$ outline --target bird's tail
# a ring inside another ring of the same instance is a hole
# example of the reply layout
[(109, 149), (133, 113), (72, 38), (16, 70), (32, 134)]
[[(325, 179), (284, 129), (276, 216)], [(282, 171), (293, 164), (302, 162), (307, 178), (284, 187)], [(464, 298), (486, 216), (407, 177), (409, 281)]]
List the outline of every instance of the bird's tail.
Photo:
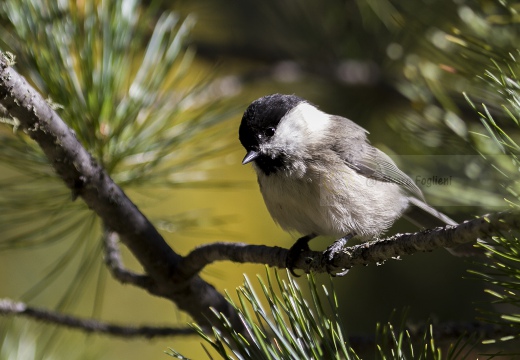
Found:
[[(409, 198), (411, 206), (407, 212), (402, 216), (406, 219), (420, 228), (430, 228), (447, 225), (458, 225), (458, 223), (449, 217), (435, 209), (421, 200), (413, 197)], [(467, 256), (482, 255), (482, 250), (474, 247), (474, 243), (469, 243), (467, 244), (460, 245), (454, 248), (446, 248), (450, 253), (456, 256)], [(479, 239), (475, 239), (476, 242)]]

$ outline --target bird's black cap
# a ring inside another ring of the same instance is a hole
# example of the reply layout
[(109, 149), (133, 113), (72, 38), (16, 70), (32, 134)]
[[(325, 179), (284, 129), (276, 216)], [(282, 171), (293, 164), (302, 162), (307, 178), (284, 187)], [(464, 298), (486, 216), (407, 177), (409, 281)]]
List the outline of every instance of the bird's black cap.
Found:
[(251, 103), (244, 113), (239, 129), (239, 139), (246, 150), (258, 150), (259, 144), (265, 137), (267, 129), (272, 128), (276, 129), (281, 119), (291, 110), (296, 106), (305, 100), (295, 95), (273, 94), (259, 98)]

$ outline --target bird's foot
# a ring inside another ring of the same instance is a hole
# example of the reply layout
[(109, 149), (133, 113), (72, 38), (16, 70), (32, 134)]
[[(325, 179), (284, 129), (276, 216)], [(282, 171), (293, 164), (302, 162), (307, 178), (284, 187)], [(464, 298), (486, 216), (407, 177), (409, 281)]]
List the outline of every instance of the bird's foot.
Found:
[(296, 263), (300, 257), (301, 253), (306, 251), (310, 251), (309, 247), (308, 242), (316, 236), (311, 234), (311, 235), (304, 236), (298, 239), (289, 250), (286, 259), (286, 266), (287, 268), (293, 276), (297, 277), (301, 276), (295, 273), (294, 270), (296, 267)]
[[(326, 264), (327, 272), (332, 276), (336, 277), (340, 277), (345, 275), (349, 272), (350, 268), (339, 268), (333, 265), (332, 264), (335, 255), (341, 251), (346, 245), (349, 239), (350, 239), (356, 234), (349, 234), (337, 240), (326, 249), (323, 254)], [(338, 268), (340, 270), (338, 273)]]

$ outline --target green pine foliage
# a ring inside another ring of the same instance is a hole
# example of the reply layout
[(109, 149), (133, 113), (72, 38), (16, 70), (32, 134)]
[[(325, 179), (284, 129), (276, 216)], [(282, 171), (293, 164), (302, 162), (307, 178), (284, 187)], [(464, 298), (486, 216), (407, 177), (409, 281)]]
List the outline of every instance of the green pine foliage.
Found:
[[(479, 149), (482, 157), (490, 156), (496, 170), (502, 177), (502, 185), (509, 195), (505, 200), (514, 208), (518, 208), (520, 204), (520, 183), (517, 178), (520, 171), (520, 147), (517, 140), (520, 129), (520, 93), (520, 83), (516, 74), (520, 69), (514, 54), (510, 54), (510, 59), (504, 59), (500, 62), (492, 60), (492, 67), (484, 72), (484, 76), (480, 77), (482, 83), (492, 95), (478, 106), (471, 99), (471, 94), (464, 93), (466, 100), (477, 114), (485, 131), (476, 134), (487, 140), (487, 149)], [(493, 152), (505, 155), (500, 157), (493, 157)]]
[[(247, 334), (237, 333), (223, 314), (216, 314), (224, 331), (213, 327), (213, 337), (207, 335), (202, 328), (195, 324), (193, 326), (201, 338), (209, 358), (213, 359), (215, 353), (222, 359), (266, 360), (271, 359), (317, 359), (358, 359), (363, 358), (350, 345), (346, 328), (339, 317), (340, 305), (334, 291), (319, 285), (312, 274), (307, 275), (307, 289), (302, 291), (294, 278), (288, 271), (284, 278), (276, 271), (266, 270), (267, 282), (258, 276), (258, 281), (261, 292), (260, 296), (256, 293), (253, 286), (246, 276), (243, 286), (237, 288), (238, 301), (234, 301), (228, 294), (228, 300), (237, 311), (246, 327)], [(434, 339), (432, 324), (421, 334), (413, 339), (405, 325), (406, 316), (402, 316), (397, 327), (392, 321), (377, 325), (375, 341), (371, 340), (373, 353), (377, 359), (430, 359), (434, 360), (449, 359), (469, 359), (475, 341), (473, 337), (456, 339), (444, 354)], [(189, 359), (171, 348), (168, 355), (181, 359)]]
[[(492, 60), (490, 67), (480, 79), (493, 95), (492, 101), (488, 100), (478, 105), (472, 101), (470, 95), (466, 94), (467, 101), (475, 111), (486, 131), (479, 135), (488, 140), (488, 144), (504, 155), (498, 158), (492, 156), (494, 169), (503, 177), (502, 185), (509, 195), (504, 199), (513, 211), (518, 211), (520, 207), (520, 186), (519, 182), (520, 162), (520, 149), (518, 135), (520, 128), (520, 81), (516, 74), (520, 71), (517, 52), (500, 61)], [(482, 316), (485, 320), (496, 323), (511, 329), (511, 335), (501, 336), (495, 339), (487, 339), (486, 343), (493, 343), (498, 341), (519, 340), (520, 332), (520, 235), (516, 230), (494, 236), (481, 246), (487, 250), (490, 261), (483, 264), (480, 269), (470, 271), (477, 275), (489, 285), (486, 291), (492, 298), (492, 303), (496, 305), (497, 312), (483, 312)], [(490, 157), (483, 152), (482, 157)]]

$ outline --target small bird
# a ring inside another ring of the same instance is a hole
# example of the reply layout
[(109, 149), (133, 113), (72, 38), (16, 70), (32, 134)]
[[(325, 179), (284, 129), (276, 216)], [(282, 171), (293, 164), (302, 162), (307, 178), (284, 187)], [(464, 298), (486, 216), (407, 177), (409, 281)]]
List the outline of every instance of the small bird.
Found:
[[(330, 258), (347, 243), (349, 239), (355, 236), (364, 241), (379, 237), (413, 205), (424, 214), (446, 224), (455, 225), (455, 221), (426, 204), (422, 193), (413, 180), (400, 170), (385, 153), (371, 145), (367, 139), (367, 130), (346, 118), (325, 113), (309, 102), (295, 95), (274, 94), (259, 98), (250, 104), (244, 113), (239, 129), (239, 140), (247, 152), (241, 164), (252, 163), (257, 175), (260, 189), (267, 208), (274, 221), (287, 231), (295, 231), (303, 235), (292, 247), (287, 258), (287, 266), (293, 274), (294, 264), (300, 252), (309, 249), (308, 242), (318, 235), (335, 236), (338, 240), (325, 251)], [(344, 275), (348, 270), (334, 274)], [(410, 212), (410, 221), (415, 220)]]

